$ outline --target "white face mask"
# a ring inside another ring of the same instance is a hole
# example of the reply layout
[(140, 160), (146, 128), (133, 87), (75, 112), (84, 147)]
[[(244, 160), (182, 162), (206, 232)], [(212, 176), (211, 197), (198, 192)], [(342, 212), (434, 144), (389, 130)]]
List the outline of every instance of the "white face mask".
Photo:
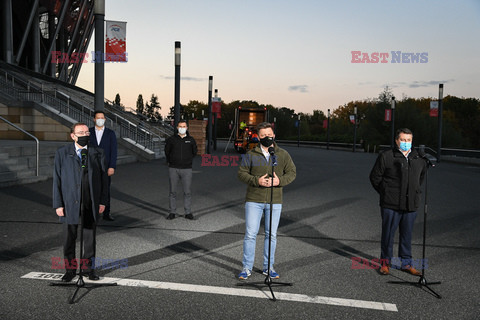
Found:
[(186, 134), (187, 128), (178, 128), (178, 130), (179, 134), (184, 135)]
[(96, 119), (95, 124), (96, 122), (96, 126), (101, 127), (103, 127), (105, 123), (105, 119)]

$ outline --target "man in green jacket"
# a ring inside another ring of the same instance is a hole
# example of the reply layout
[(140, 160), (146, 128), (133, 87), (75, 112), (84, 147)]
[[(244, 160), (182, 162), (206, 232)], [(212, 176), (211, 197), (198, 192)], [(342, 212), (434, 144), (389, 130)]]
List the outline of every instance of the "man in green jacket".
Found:
[[(271, 187), (273, 183), (273, 199), (270, 265), (270, 278), (275, 279), (280, 278), (273, 268), (276, 245), (276, 236), (282, 208), (282, 189), (296, 178), (296, 168), (288, 152), (276, 145), (274, 141), (275, 136), (270, 123), (264, 122), (257, 125), (257, 130), (260, 141), (260, 145), (248, 152), (243, 158), (238, 173), (238, 178), (247, 185), (247, 190), (245, 208), (246, 228), (243, 246), (243, 268), (238, 276), (240, 280), (245, 280), (251, 275), (255, 255), (256, 237), (258, 233), (262, 216), (265, 215), (265, 233), (263, 259), (263, 274), (268, 275), (269, 264), (268, 264), (270, 225), (270, 217)], [(271, 176), (272, 168), (272, 160), (274, 164), (274, 177)]]

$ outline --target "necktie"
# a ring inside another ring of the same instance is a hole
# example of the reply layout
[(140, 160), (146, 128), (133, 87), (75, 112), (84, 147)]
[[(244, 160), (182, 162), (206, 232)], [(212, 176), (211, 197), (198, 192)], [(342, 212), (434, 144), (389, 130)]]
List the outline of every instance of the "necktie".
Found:
[(78, 156), (81, 162), (82, 159), (82, 156), (81, 155), (82, 149), (78, 149), (77, 154), (78, 152)]

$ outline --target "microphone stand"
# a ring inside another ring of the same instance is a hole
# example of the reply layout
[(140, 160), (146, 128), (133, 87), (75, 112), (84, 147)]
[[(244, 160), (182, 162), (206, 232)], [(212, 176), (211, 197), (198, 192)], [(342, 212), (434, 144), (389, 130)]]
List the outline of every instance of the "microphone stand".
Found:
[(273, 146), (268, 149), (270, 154), (271, 164), (271, 176), (272, 180), (270, 187), (270, 193), (271, 197), (270, 201), (269, 224), (269, 234), (268, 257), (268, 264), (267, 275), (264, 281), (262, 282), (242, 283), (238, 285), (250, 285), (254, 286), (256, 285), (263, 284), (267, 285), (272, 295), (272, 302), (277, 300), (272, 289), (272, 285), (277, 285), (292, 286), (292, 283), (278, 282), (273, 282), (270, 273), (271, 269), (270, 265), (271, 257), (271, 237), (272, 229), (273, 207), (273, 186), (274, 168), (277, 164)]
[[(433, 157), (421, 154), (420, 157), (426, 161), (425, 182), (425, 192), (424, 215), (423, 235), (422, 256), (422, 272), (420, 278), (418, 282), (410, 282), (408, 283), (416, 286), (420, 288), (424, 287), (430, 291), (436, 298), (441, 299), (441, 296), (436, 292), (428, 285), (440, 284), (442, 282), (432, 282), (428, 283), (425, 277), (425, 266), (426, 238), (427, 222), (428, 200), (428, 173), (429, 167), (435, 168), (434, 160), (435, 161)], [(390, 282), (393, 283), (399, 283), (397, 282)]]
[[(69, 304), (73, 304), (76, 296), (80, 288), (91, 288), (109, 286), (116, 286), (118, 283), (88, 283), (88, 287), (83, 279), (83, 263), (79, 263), (79, 274), (78, 279), (76, 283), (68, 282), (53, 282), (49, 284), (52, 286), (76, 286), (76, 290), (72, 296), (69, 300)], [(83, 186), (84, 178), (83, 180), (84, 175), (88, 175), (88, 156), (86, 153), (82, 153), (82, 173), (81, 196), (81, 217), (80, 240), (80, 262), (82, 262), (84, 242), (83, 244), (84, 224), (85, 210), (84, 201), (88, 201), (85, 196), (84, 185)], [(88, 180), (88, 176), (86, 179)], [(87, 184), (87, 188), (89, 187)], [(89, 266), (92, 268), (93, 266)]]

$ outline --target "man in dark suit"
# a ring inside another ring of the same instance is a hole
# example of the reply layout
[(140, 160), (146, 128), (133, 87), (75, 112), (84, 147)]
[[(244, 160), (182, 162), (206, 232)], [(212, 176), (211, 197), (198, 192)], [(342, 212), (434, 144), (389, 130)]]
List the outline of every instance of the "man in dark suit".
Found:
[(110, 129), (105, 127), (105, 115), (103, 111), (95, 111), (94, 118), (95, 126), (89, 129), (90, 133), (90, 144), (93, 146), (102, 148), (104, 150), (105, 158), (105, 165), (107, 169), (108, 177), (108, 192), (106, 208), (103, 217), (104, 220), (113, 221), (114, 219), (110, 212), (110, 194), (111, 176), (114, 175), (116, 169), (117, 151), (117, 142), (116, 135), (114, 131)]
[(71, 130), (71, 137), (74, 142), (60, 148), (56, 151), (53, 176), (53, 206), (63, 225), (63, 248), (67, 271), (61, 280), (69, 283), (75, 276), (75, 271), (78, 265), (75, 255), (75, 251), (78, 225), (83, 213), (83, 230), (84, 250), (80, 267), (87, 270), (83, 272), (89, 275), (89, 280), (96, 280), (100, 278), (95, 274), (91, 259), (95, 257), (96, 238), (95, 240), (97, 219), (104, 212), (107, 199), (107, 192), (108, 178), (105, 165), (103, 150), (92, 146), (88, 146), (89, 138), (89, 129), (84, 123), (76, 123)]

